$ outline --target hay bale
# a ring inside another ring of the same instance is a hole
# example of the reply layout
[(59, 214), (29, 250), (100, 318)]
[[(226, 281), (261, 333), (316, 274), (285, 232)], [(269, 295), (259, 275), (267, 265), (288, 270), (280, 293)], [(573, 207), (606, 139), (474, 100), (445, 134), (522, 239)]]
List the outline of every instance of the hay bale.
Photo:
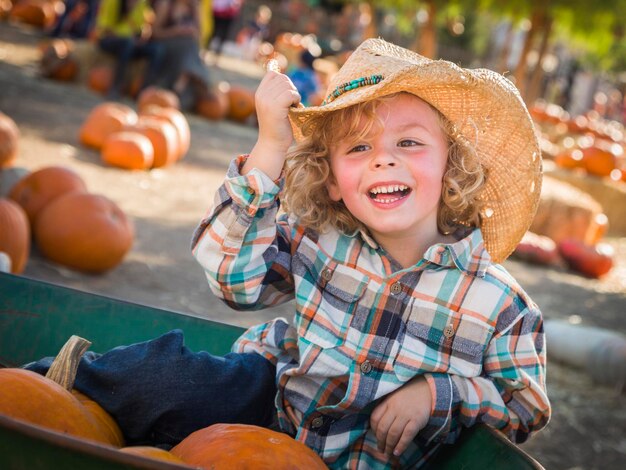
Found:
[(604, 215), (603, 206), (587, 193), (569, 184), (545, 175), (543, 182), (541, 196), (537, 213), (530, 228), (531, 232), (551, 238), (557, 243), (566, 239), (574, 239), (594, 245), (604, 234), (606, 227), (606, 219)]

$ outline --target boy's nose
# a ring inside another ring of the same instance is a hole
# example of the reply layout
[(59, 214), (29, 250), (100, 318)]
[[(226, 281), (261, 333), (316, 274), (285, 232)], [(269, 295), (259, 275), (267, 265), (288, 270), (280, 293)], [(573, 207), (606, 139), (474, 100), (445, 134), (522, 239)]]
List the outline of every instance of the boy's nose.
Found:
[(395, 158), (391, 155), (385, 152), (379, 152), (372, 158), (372, 164), (375, 169), (386, 167), (392, 167), (396, 166), (396, 162)]

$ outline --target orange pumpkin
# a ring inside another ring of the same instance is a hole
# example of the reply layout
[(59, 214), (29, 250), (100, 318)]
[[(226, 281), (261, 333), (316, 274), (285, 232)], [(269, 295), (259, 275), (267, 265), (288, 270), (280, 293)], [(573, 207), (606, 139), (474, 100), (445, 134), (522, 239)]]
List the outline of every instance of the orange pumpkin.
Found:
[(25, 268), (30, 252), (30, 238), (31, 240), (30, 226), (27, 215), (19, 205), (10, 199), (0, 198), (0, 252), (6, 253), (11, 261), (11, 272), (15, 274), (21, 274)]
[(138, 117), (136, 111), (124, 104), (113, 102), (105, 102), (93, 108), (88, 115), (80, 129), (79, 135), (79, 139), (82, 144), (97, 149), (101, 149), (107, 137), (113, 133), (121, 130), (125, 126), (136, 124)]
[(120, 263), (132, 246), (134, 235), (133, 226), (123, 211), (112, 201), (105, 196), (89, 193), (72, 192), (58, 198), (45, 207), (39, 216), (34, 227), (35, 240), (42, 254), (51, 260), (65, 266), (82, 271), (98, 273), (112, 269)]
[(56, 16), (55, 6), (53, 2), (46, 0), (18, 0), (12, 7), (9, 17), (14, 20), (33, 26), (41, 28), (46, 28), (51, 27), (54, 23)]
[(139, 133), (147, 137), (152, 143), (154, 151), (154, 155), (152, 167), (155, 168), (167, 166), (175, 162), (179, 153), (178, 140), (178, 135), (173, 125), (166, 121), (148, 116), (140, 116), (138, 122), (133, 125), (125, 126), (123, 130)]
[(140, 112), (149, 105), (157, 105), (163, 107), (172, 107), (170, 108), (180, 109), (180, 101), (177, 95), (172, 91), (154, 86), (150, 86), (140, 92), (137, 98), (137, 107)]
[(119, 449), (122, 452), (130, 454), (153, 459), (185, 465), (184, 461), (170, 452), (166, 450), (160, 448), (149, 446), (130, 446), (126, 447), (123, 447)]
[(8, 368), (0, 369), (0, 413), (15, 419), (77, 437), (111, 445), (117, 444), (109, 440), (109, 434), (102, 429), (90, 410), (69, 391), (72, 389), (79, 358), (90, 343), (84, 339), (73, 336), (62, 350), (45, 377), (29, 370), (17, 368)]
[(78, 63), (71, 53), (71, 42), (61, 39), (54, 39), (43, 47), (40, 63), (41, 74), (45, 77), (63, 81), (73, 81), (77, 76), (79, 69)]
[(124, 131), (112, 133), (106, 140), (101, 151), (101, 157), (104, 162), (112, 166), (133, 170), (144, 170), (152, 167), (154, 159), (154, 150), (153, 145), (149, 138), (142, 134), (136, 132)]
[(180, 111), (176, 109), (163, 107), (156, 105), (147, 105), (139, 114), (143, 116), (150, 116), (155, 118), (164, 120), (172, 124), (177, 132), (178, 140), (178, 148), (177, 159), (181, 159), (186, 155), (189, 150), (190, 146), (191, 133), (188, 121), (184, 114)]
[(593, 146), (583, 149), (582, 148), (583, 158), (582, 162), (587, 173), (597, 176), (604, 177), (610, 176), (611, 172), (616, 168), (616, 159), (614, 155), (610, 150)]
[(239, 122), (245, 122), (255, 111), (255, 103), (254, 92), (238, 85), (231, 85), (231, 86), (228, 92), (229, 104), (229, 108), (228, 117), (233, 120)]
[(110, 443), (116, 447), (121, 447), (125, 445), (123, 434), (117, 423), (109, 413), (105, 410), (96, 402), (87, 396), (75, 389), (70, 390), (74, 396), (90, 413), (97, 423), (103, 434), (106, 438), (106, 442)]
[(100, 94), (104, 94), (107, 93), (113, 81), (113, 76), (114, 72), (111, 66), (105, 65), (96, 65), (90, 69), (87, 75), (87, 84), (88, 88)]
[(292, 438), (287, 434), (252, 425), (238, 424), (226, 424), (220, 423), (199, 430), (191, 434), (177, 445), (171, 449), (171, 453), (179, 457), (189, 465), (215, 470), (283, 470), (297, 468), (312, 470), (327, 469), (326, 465), (316, 453), (305, 445)]
[(4, 113), (0, 112), (0, 168), (10, 166), (17, 156), (19, 146), (20, 132), (14, 120)]
[(58, 166), (49, 166), (32, 172), (20, 179), (13, 187), (9, 194), (9, 198), (14, 200), (23, 208), (27, 215), (31, 225), (34, 226), (41, 211), (49, 204), (57, 198), (66, 193), (78, 191), (83, 192), (87, 191), (86, 185), (80, 175), (70, 168)]
[(214, 88), (205, 96), (201, 98), (196, 102), (195, 111), (200, 115), (211, 120), (220, 120), (225, 118), (229, 112), (230, 102), (227, 93), (218, 88)]

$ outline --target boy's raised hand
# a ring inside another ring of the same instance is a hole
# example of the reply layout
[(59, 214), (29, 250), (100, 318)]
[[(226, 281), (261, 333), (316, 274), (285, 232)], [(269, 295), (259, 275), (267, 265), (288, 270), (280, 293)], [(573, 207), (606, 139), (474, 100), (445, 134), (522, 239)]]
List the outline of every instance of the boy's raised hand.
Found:
[(407, 383), (387, 396), (376, 406), (370, 418), (370, 423), (376, 436), (379, 450), (389, 455), (401, 455), (420, 430), (425, 427), (430, 417), (432, 404), (432, 395), (428, 384), (424, 377), (420, 376)]
[(258, 139), (242, 171), (244, 173), (254, 167), (259, 168), (271, 178), (276, 179), (280, 176), (287, 152), (293, 140), (293, 133), (288, 117), (289, 108), (299, 104), (301, 98), (295, 86), (287, 76), (274, 69), (269, 68), (261, 82), (255, 94), (255, 102), (259, 128)]

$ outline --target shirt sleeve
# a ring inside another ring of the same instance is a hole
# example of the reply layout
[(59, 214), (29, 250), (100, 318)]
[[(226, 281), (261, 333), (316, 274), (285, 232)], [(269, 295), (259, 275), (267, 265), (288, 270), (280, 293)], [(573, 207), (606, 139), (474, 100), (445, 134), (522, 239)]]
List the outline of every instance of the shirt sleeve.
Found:
[[(524, 310), (503, 330), (496, 332), (485, 352), (481, 377), (467, 378), (445, 373), (425, 374), (434, 398), (430, 421), (420, 433), (420, 438), (428, 442), (453, 443), (461, 432), (462, 427), (469, 427), (480, 421), (502, 431), (512, 442), (523, 443), (531, 433), (540, 429), (548, 423), (551, 412), (545, 384), (545, 352), (543, 322), (540, 311), (533, 305)], [(506, 318), (507, 311), (500, 314)]]
[(232, 162), (225, 181), (216, 193), (213, 207), (197, 228), (192, 241), (192, 253), (205, 271), (211, 290), (233, 308), (241, 310), (261, 309), (290, 300), (293, 296), (293, 279), (291, 273), (291, 230), (285, 216), (277, 218), (279, 207), (278, 197), (284, 180), (274, 181), (255, 168), (245, 175), (240, 175), (239, 171), (247, 156), (242, 156)]

